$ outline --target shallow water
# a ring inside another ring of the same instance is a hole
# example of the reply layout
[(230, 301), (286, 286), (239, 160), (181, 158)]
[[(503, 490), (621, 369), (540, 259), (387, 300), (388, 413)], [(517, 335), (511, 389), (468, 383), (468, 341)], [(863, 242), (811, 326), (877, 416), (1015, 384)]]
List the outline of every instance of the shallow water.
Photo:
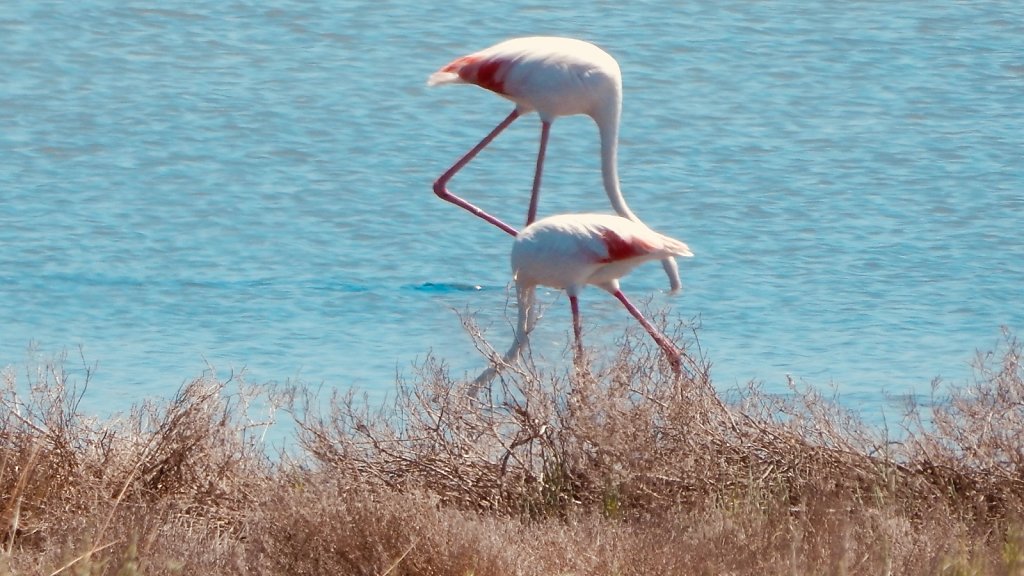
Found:
[[(279, 0), (257, 3), (167, 2), (159, 9), (129, 2), (10, 2), (0, 14), (0, 362), (15, 372), (68, 349), (72, 373), (93, 367), (85, 407), (118, 410), (145, 396), (166, 395), (206, 369), (224, 375), (244, 369), (250, 382), (294, 380), (381, 393), (432, 350), (457, 372), (475, 373), (483, 364), (454, 311), (473, 312), (501, 349), (511, 336), (506, 318), (509, 238), (431, 194), (431, 181), (510, 111), (510, 104), (473, 86), (425, 88), (425, 77), (452, 58), (513, 35), (554, 34), (591, 39), (619, 58), (626, 82), (619, 169), (628, 201), (649, 226), (688, 242), (697, 257), (680, 263), (686, 291), (667, 297), (661, 267), (647, 264), (623, 282), (625, 292), (674, 318), (694, 319), (720, 387), (756, 379), (783, 391), (787, 374), (817, 386), (834, 382), (847, 402), (872, 412), (888, 394), (927, 393), (932, 378), (964, 382), (975, 350), (993, 349), (1002, 328), (1024, 329), (1024, 8), (1020, 3), (700, 2), (682, 8), (665, 1), (555, 8), (532, 2), (506, 2), (498, 12), (474, 2), (317, 3)], [(535, 118), (521, 119), (452, 182), (452, 189), (513, 223), (524, 216), (539, 128)], [(546, 167), (541, 213), (609, 210), (600, 185), (596, 129), (586, 117), (555, 122)], [(589, 345), (604, 349), (631, 322), (614, 300), (593, 289), (582, 299)], [(557, 360), (567, 347), (569, 319), (565, 298), (548, 292), (550, 306), (534, 343), (534, 354)]]

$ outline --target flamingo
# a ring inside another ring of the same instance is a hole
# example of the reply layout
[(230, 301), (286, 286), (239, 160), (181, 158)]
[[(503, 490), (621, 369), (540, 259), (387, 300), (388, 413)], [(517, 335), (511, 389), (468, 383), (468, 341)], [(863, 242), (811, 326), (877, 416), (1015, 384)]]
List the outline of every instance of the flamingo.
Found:
[[(568, 295), (572, 313), (577, 360), (582, 358), (583, 350), (581, 338), (582, 328), (578, 300), (579, 295), (586, 284), (594, 285), (612, 294), (644, 328), (667, 355), (674, 371), (680, 372), (680, 353), (670, 340), (654, 327), (620, 290), (619, 279), (644, 262), (674, 256), (689, 257), (693, 254), (685, 243), (656, 232), (644, 225), (621, 216), (602, 214), (562, 214), (541, 219), (526, 227), (516, 237), (510, 254), (517, 296), (518, 316), (515, 340), (503, 358), (502, 365), (509, 365), (517, 359), (537, 321), (535, 292), (538, 285), (565, 290)], [(497, 373), (498, 368), (493, 367), (484, 371), (474, 382), (474, 393), (487, 384)]]
[[(439, 177), (432, 186), (437, 196), (469, 211), (514, 236), (515, 228), (450, 192), (447, 187), (448, 181), (496, 137), (521, 115), (536, 111), (541, 119), (541, 135), (526, 224), (530, 225), (536, 218), (544, 159), (551, 125), (556, 117), (583, 114), (592, 118), (599, 129), (603, 185), (613, 208), (620, 216), (639, 222), (622, 195), (617, 170), (617, 151), (622, 95), (621, 71), (616, 60), (601, 48), (582, 40), (558, 37), (526, 37), (507, 40), (485, 49), (456, 59), (431, 75), (428, 80), (429, 86), (457, 83), (476, 84), (514, 102), (515, 106), (511, 113), (474, 147)], [(672, 257), (662, 259), (672, 293), (681, 289), (677, 265)]]

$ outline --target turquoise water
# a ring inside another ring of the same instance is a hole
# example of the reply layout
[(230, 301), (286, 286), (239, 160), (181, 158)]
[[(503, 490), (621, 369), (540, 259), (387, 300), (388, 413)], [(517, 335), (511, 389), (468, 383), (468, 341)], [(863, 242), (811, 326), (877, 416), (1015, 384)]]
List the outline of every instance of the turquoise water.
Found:
[[(834, 382), (850, 405), (872, 408), (890, 394), (927, 393), (932, 378), (964, 382), (974, 353), (999, 343), (1001, 326), (1024, 330), (1024, 5), (1018, 2), (695, 2), (683, 7), (665, 0), (558, 8), (522, 1), (490, 6), (462, 0), (430, 6), (417, 2), (166, 2), (6, 2), (0, 13), (0, 365), (20, 375), (26, 367), (67, 350), (72, 374), (93, 368), (85, 407), (119, 410), (146, 396), (165, 395), (208, 369), (222, 376), (245, 369), (249, 382), (295, 381), (381, 393), (432, 350), (460, 374), (484, 366), (454, 311), (474, 312), (500, 350), (511, 338), (507, 307), (509, 237), (431, 194), (431, 181), (510, 111), (510, 104), (473, 86), (426, 88), (426, 76), (455, 57), (514, 35), (553, 34), (589, 38), (619, 58), (625, 83), (620, 169), (626, 198), (648, 225), (689, 243), (697, 257), (680, 263), (685, 293), (667, 297), (660, 265), (646, 265), (623, 282), (625, 293), (676, 318), (699, 321), (701, 343), (722, 388), (756, 378), (781, 391), (788, 375), (816, 386)], [(452, 189), (511, 222), (525, 215), (539, 125), (529, 117), (517, 122), (452, 182)], [(540, 212), (609, 210), (600, 183), (596, 128), (587, 117), (558, 119), (552, 132)], [(593, 289), (582, 298), (588, 344), (600, 349), (631, 322), (615, 301)], [(558, 361), (569, 340), (566, 298), (548, 292), (550, 307), (534, 341), (534, 355)]]

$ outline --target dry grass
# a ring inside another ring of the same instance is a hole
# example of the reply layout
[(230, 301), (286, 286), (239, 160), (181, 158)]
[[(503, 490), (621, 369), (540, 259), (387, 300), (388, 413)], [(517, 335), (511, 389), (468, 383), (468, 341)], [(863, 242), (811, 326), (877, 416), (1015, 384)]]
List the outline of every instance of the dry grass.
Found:
[[(77, 393), (57, 362), (21, 382), (8, 370), (0, 396), (0, 574), (282, 574), (435, 575), (578, 574), (1024, 574), (1024, 370), (1017, 341), (1008, 334), (1002, 349), (978, 358), (975, 382), (941, 390), (927, 407), (910, 405), (895, 434), (866, 425), (817, 391), (794, 388), (786, 395), (771, 395), (754, 386), (730, 394), (739, 400), (724, 405), (711, 387), (708, 364), (690, 336), (684, 377), (678, 379), (641, 334), (627, 333), (616, 357), (573, 374), (546, 374), (533, 365), (506, 370), (479, 401), (466, 395), (470, 383), (451, 377), (442, 361), (428, 358), (413, 380), (400, 381), (390, 402), (377, 406), (346, 392), (325, 399), (307, 390), (278, 390), (201, 378), (186, 385), (170, 400), (145, 404), (122, 418), (98, 423), (79, 413)], [(268, 422), (252, 420), (256, 405), (285, 407), (296, 417), (301, 453), (268, 457), (261, 436)]]

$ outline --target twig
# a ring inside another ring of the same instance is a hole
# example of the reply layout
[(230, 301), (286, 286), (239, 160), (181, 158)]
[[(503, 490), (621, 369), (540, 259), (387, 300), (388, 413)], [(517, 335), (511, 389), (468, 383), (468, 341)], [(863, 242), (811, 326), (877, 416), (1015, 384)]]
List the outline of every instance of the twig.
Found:
[(379, 575), (381, 576), (386, 576), (399, 565), (418, 543), (418, 541), (413, 541), (409, 546), (384, 572)]
[(96, 553), (112, 546), (120, 542), (120, 540), (115, 540), (104, 545), (93, 548), (73, 559), (60, 568), (50, 574), (50, 576), (55, 576), (82, 560)]

